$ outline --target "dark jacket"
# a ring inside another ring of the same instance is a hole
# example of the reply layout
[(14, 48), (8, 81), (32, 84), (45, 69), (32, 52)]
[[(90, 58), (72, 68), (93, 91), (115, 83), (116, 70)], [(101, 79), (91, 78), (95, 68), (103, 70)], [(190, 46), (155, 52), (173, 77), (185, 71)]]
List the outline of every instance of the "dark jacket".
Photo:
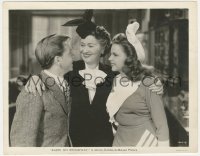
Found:
[(65, 77), (71, 85), (72, 103), (70, 122), (70, 134), (72, 141), (73, 146), (85, 146), (92, 147), (92, 146), (96, 147), (100, 146), (101, 147), (112, 146), (113, 138), (112, 128), (109, 122), (109, 118), (108, 114), (106, 110), (106, 104), (107, 98), (110, 92), (112, 87), (113, 79), (114, 75), (110, 67), (99, 63), (99, 70), (101, 70), (107, 74), (106, 81), (97, 85), (96, 92), (93, 100), (90, 105), (89, 99), (88, 90), (82, 83), (84, 80), (80, 74), (79, 76), (79, 70), (85, 69), (85, 65), (83, 61), (78, 61), (74, 63), (74, 71), (67, 74), (66, 73)]

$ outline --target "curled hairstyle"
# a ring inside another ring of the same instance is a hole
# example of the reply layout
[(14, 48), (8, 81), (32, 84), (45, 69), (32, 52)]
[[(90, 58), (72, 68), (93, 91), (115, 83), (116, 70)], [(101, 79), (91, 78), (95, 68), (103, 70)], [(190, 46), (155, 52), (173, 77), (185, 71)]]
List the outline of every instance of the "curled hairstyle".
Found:
[(109, 53), (111, 45), (111, 40), (110, 33), (102, 26), (96, 26), (96, 29), (90, 32), (92, 33), (88, 34), (93, 36), (100, 42), (101, 46), (105, 48), (104, 51), (104, 53), (100, 56), (104, 56)]
[(49, 69), (53, 64), (55, 56), (62, 56), (65, 49), (64, 42), (68, 40), (70, 38), (67, 36), (57, 35), (53, 34), (55, 35), (51, 35), (44, 38), (40, 41), (38, 43), (35, 51), (35, 55), (39, 63), (43, 69)]
[(127, 57), (124, 63), (123, 72), (127, 75), (129, 79), (133, 81), (137, 81), (142, 80), (142, 79), (145, 75), (152, 76), (152, 70), (146, 68), (142, 66), (141, 62), (138, 59), (136, 51), (133, 45), (129, 43), (125, 34), (121, 33), (119, 33), (113, 37), (112, 44), (116, 44), (121, 45)]

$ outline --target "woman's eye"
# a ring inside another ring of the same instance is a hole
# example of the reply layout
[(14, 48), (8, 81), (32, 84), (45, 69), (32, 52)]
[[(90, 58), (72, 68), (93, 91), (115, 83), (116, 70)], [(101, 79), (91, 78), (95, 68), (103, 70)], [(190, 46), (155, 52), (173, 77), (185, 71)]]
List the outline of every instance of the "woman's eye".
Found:
[(114, 56), (118, 56), (115, 52), (111, 52), (111, 55)]

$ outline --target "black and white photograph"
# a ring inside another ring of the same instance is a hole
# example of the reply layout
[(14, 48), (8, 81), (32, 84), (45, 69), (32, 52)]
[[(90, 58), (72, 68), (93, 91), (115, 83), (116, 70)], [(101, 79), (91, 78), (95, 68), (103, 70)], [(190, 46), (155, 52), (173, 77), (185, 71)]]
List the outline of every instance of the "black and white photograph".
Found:
[(5, 61), (4, 66), (5, 73), (4, 84), (4, 153), (29, 154), (33, 152), (37, 154), (45, 154), (82, 153), (120, 153), (173, 152), (197, 152), (197, 69), (197, 38), (196, 33), (197, 29), (196, 18), (196, 2), (157, 2), (151, 3), (127, 2), (8, 2), (4, 4), (4, 21), (3, 29)]

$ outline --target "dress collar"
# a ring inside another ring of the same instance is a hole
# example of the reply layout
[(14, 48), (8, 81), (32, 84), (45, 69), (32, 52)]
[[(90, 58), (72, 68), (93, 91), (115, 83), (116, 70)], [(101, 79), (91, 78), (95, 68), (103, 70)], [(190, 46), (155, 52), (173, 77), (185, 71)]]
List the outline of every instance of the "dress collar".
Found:
[(133, 82), (129, 80), (128, 80), (124, 82), (122, 81), (123, 77), (123, 76), (119, 74), (119, 75), (116, 76), (113, 83), (113, 87), (112, 90), (109, 95), (107, 101), (106, 105), (108, 114), (109, 114), (110, 118), (110, 120), (108, 120), (112, 123), (115, 122), (114, 116), (118, 111), (123, 104), (129, 96), (131, 96), (138, 88), (141, 83), (141, 81)]

